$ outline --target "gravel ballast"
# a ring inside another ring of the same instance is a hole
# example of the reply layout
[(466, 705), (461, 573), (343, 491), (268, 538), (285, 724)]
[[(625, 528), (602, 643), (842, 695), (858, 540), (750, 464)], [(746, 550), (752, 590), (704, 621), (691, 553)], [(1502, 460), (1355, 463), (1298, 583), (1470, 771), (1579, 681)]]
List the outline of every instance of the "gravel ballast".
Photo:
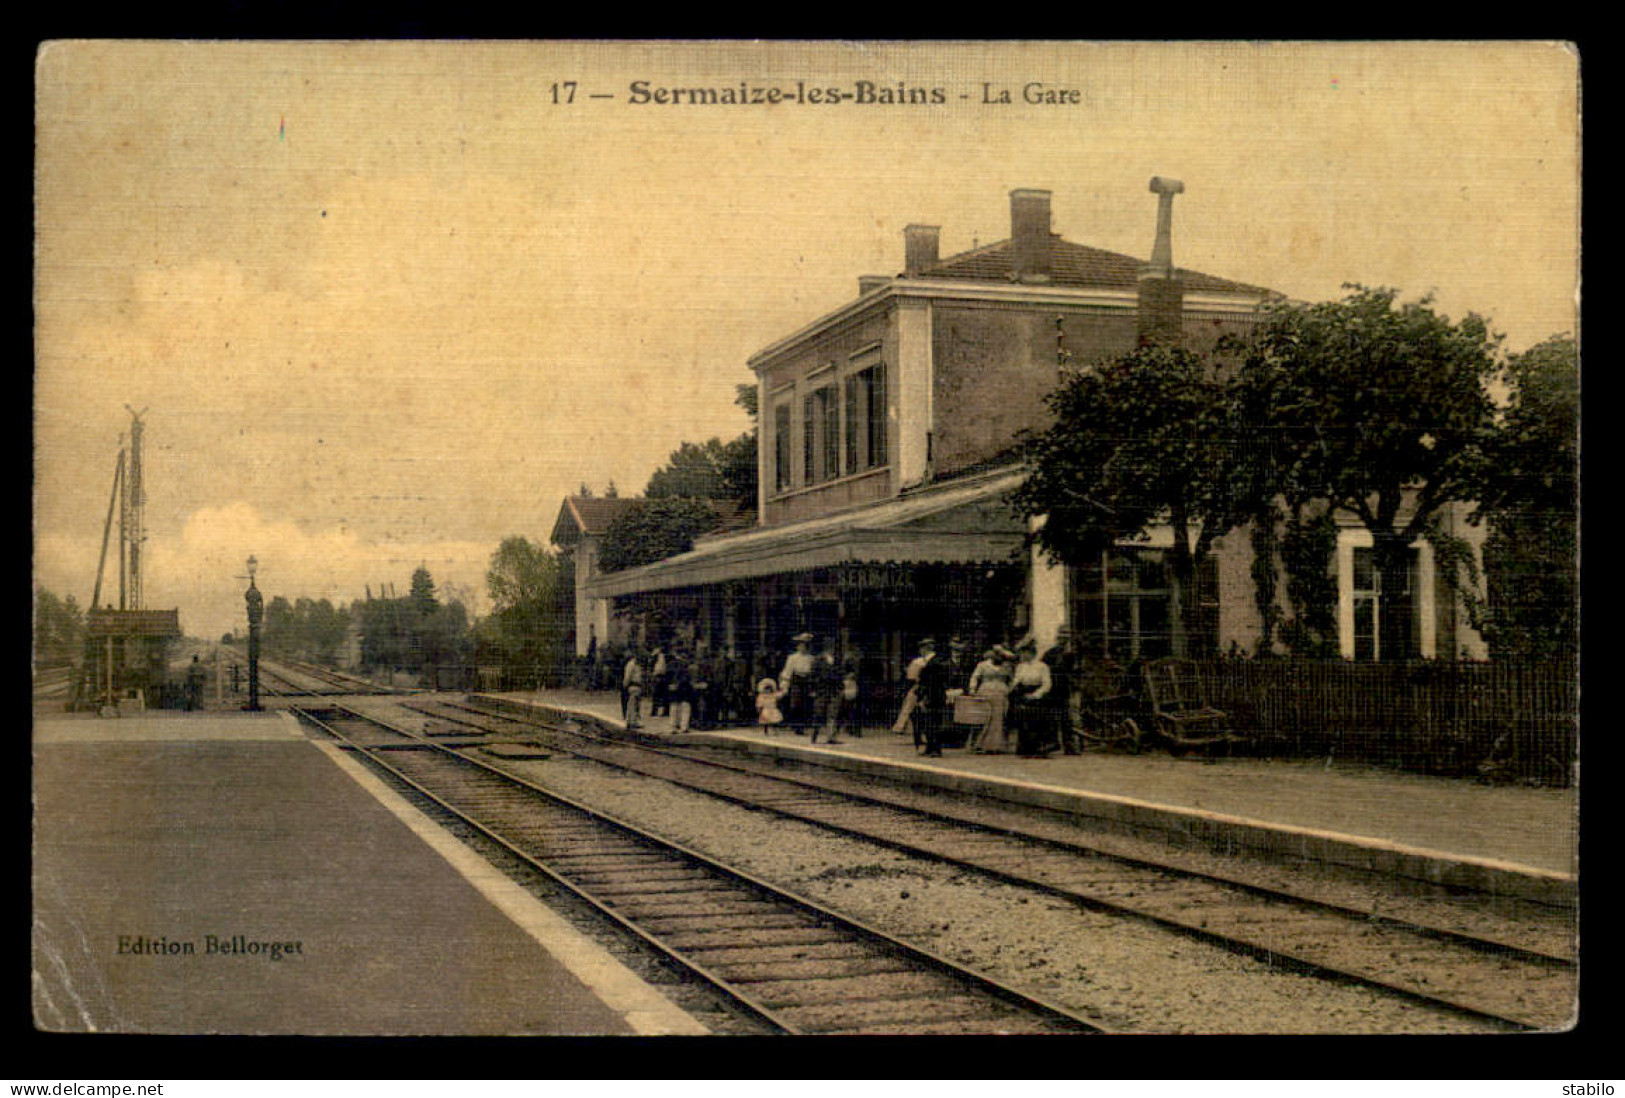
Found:
[(1288, 971), (1121, 916), (1091, 911), (1052, 897), (740, 807), (653, 780), (558, 756), (550, 761), (502, 760), (503, 766), (571, 797), (728, 862), (843, 913), (1090, 1017), (1113, 1030), (1152, 1033), (1449, 1033), (1490, 1031), (1490, 1026), (1368, 990)]

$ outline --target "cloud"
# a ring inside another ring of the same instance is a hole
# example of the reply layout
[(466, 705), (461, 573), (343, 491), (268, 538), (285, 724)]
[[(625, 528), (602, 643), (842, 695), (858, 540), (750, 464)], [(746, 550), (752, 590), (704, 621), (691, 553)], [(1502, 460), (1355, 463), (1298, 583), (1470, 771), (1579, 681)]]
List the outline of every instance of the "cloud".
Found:
[[(133, 269), (124, 294), (88, 297), (72, 292), (98, 268), (73, 256), (42, 270), (36, 401), (42, 524), (95, 540), (117, 437), (128, 426), (123, 404), (148, 408), (149, 524), (173, 537), (184, 515), (234, 499), (311, 523), (347, 521), (366, 536), (407, 527), (418, 537), (497, 539), (512, 531), (541, 535), (560, 497), (585, 481), (601, 488), (611, 479), (634, 492), (682, 441), (737, 435), (747, 424), (733, 404), (734, 385), (751, 379), (742, 362), (766, 335), (742, 337), (725, 323), (724, 296), (697, 292), (693, 271), (640, 239), (647, 230), (629, 215), (595, 231), (581, 224), (582, 203), (602, 196), (559, 193), (555, 184), (486, 174), (450, 178), (394, 174), (332, 180), (317, 200), (293, 204), (268, 194), (248, 211), (227, 203), (218, 213), (218, 253)], [(624, 256), (639, 273), (618, 283), (600, 278), (604, 255)], [(251, 211), (260, 229), (249, 235), (237, 220)], [(531, 520), (517, 531), (509, 524), (517, 513)]]
[[(180, 608), (182, 626), (189, 635), (208, 637), (245, 627), (246, 560), (252, 553), (258, 561), (257, 585), (267, 597), (326, 599), (341, 607), (365, 596), (369, 584), (375, 596), (386, 582), (404, 594), (414, 568), (427, 566), (444, 598), (449, 585), (477, 615), (484, 610), (485, 573), (495, 543), (439, 539), (368, 540), (343, 525), (306, 529), (296, 522), (270, 519), (250, 504), (239, 501), (195, 511), (186, 521), (177, 541), (150, 540), (142, 579), (148, 608)], [(36, 575), (42, 585), (61, 594), (72, 593), (85, 606), (95, 574), (95, 556), (70, 539), (43, 535), (37, 542)], [(117, 601), (117, 557), (112, 554), (103, 586), (103, 602)]]
[[(1156, 218), (1144, 180), (1155, 171), (1187, 180), (1174, 220), (1179, 264), (1319, 300), (1352, 279), (1418, 294), (1436, 286), (1446, 312), (1487, 311), (1508, 329), (1513, 348), (1574, 325), (1574, 252), (1578, 226), (1575, 59), (1552, 46), (1048, 45), (477, 44), (79, 43), (42, 53), (36, 125), (35, 528), (41, 583), (88, 601), (126, 404), (148, 408), (146, 475), (151, 597), (181, 607), (187, 627), (227, 628), (240, 618), (242, 559), (258, 554), (268, 593), (348, 599), (385, 580), (403, 584), (418, 562), (480, 590), (485, 556), (507, 533), (545, 539), (561, 497), (582, 483), (634, 493), (681, 442), (735, 436), (747, 426), (732, 400), (749, 355), (850, 299), (859, 273), (897, 271), (907, 222), (942, 224), (945, 253), (1006, 236), (1009, 187), (1052, 188), (1056, 231), (1077, 242), (1143, 256)], [(639, 77), (689, 83), (730, 71), (918, 81), (949, 60), (995, 80), (1069, 70), (1085, 98), (1081, 111), (949, 109), (887, 112), (565, 110), (549, 101), (547, 72), (584, 72), (606, 91)]]

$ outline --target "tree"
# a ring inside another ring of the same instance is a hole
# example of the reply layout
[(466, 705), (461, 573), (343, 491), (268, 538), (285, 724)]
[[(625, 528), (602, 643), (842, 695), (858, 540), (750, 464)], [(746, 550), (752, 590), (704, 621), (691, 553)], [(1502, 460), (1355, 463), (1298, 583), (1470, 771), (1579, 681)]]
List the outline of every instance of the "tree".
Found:
[(612, 521), (603, 536), (598, 561), (605, 573), (646, 564), (685, 552), (692, 548), (694, 538), (717, 527), (717, 512), (709, 501), (684, 498), (642, 500), (631, 505)]
[(400, 625), (399, 600), (378, 597), (356, 604), (351, 611), (357, 615), (360, 643), (360, 657), (363, 666), (393, 669), (403, 666), (406, 647)]
[(346, 612), (335, 609), (329, 599), (313, 600), (300, 596), (290, 604), (286, 598), (278, 596), (267, 605), (262, 631), (266, 652), (318, 662), (332, 662), (347, 635), (350, 618)]
[(747, 413), (751, 421), (750, 429), (725, 445), (722, 466), (725, 497), (739, 501), (744, 508), (755, 509), (758, 492), (759, 397), (757, 386), (752, 383), (736, 385), (735, 404)]
[(293, 605), (284, 597), (279, 595), (272, 598), (266, 605), (261, 631), (262, 645), (267, 653), (286, 656), (294, 653), (297, 640), (296, 620)]
[(724, 445), (719, 462), (722, 485), (722, 498), (736, 501), (742, 508), (753, 511), (756, 507), (758, 491), (758, 434), (754, 428)]
[(423, 646), (425, 666), (456, 666), (466, 663), (472, 650), (472, 636), (467, 608), (459, 601), (450, 599), (438, 606), (427, 624)]
[(487, 574), (488, 593), (494, 608), (482, 624), (481, 640), (508, 668), (551, 676), (559, 668), (573, 625), (573, 584), (567, 581), (561, 559), (520, 535), (504, 538), (491, 558)]
[(84, 616), (72, 594), (62, 598), (44, 587), (36, 587), (34, 609), (34, 661), (39, 666), (70, 664), (78, 658), (83, 644)]
[(328, 663), (334, 661), (348, 634), (349, 616), (345, 611), (335, 608), (328, 599), (324, 598), (309, 604), (303, 630), (307, 646), (308, 656), (312, 661)]
[(431, 573), (425, 567), (419, 566), (412, 574), (408, 597), (415, 610), (421, 615), (429, 615), (438, 605), (435, 586)]
[(1191, 590), (1198, 569), (1211, 553), (1215, 540), (1244, 520), (1229, 489), (1226, 390), (1219, 368), (1182, 349), (1150, 344), (1093, 368), (1067, 371), (1062, 385), (1046, 399), (1055, 421), (1048, 430), (1023, 435), (1021, 447), (1031, 472), (1012, 500), (1025, 517), (1045, 516), (1035, 539), (1052, 558), (1073, 566), (1092, 561), (1119, 541), (1143, 539), (1154, 524), (1167, 524), (1174, 537), (1168, 560), (1172, 580), (1170, 618), (1173, 652), (1184, 656), (1197, 605)]
[[(370, 599), (352, 606), (352, 614), (358, 617), (362, 661), (364, 665), (424, 672), (431, 668), (461, 662), (467, 658), (471, 641), (467, 610), (460, 602), (452, 601), (442, 604), (436, 596), (434, 580), (425, 566), (415, 570), (406, 597)], [(384, 589), (394, 590), (392, 583)]]
[(741, 384), (736, 387), (735, 403), (752, 417), (752, 428), (726, 443), (715, 437), (702, 444), (684, 442), (670, 455), (667, 464), (653, 474), (644, 492), (645, 498), (686, 498), (736, 501), (741, 507), (754, 508), (757, 497), (757, 390), (755, 385)]
[[(1295, 656), (1326, 659), (1338, 653), (1336, 610), (1337, 582), (1333, 571), (1337, 536), (1335, 514), (1316, 484), (1304, 481), (1286, 437), (1270, 428), (1271, 417), (1290, 398), (1284, 373), (1266, 370), (1241, 370), (1230, 380), (1230, 436), (1234, 441), (1228, 464), (1231, 496), (1249, 517), (1252, 555), (1251, 572), (1262, 631), (1255, 654), (1270, 655), (1278, 637)], [(1291, 617), (1284, 615), (1276, 597), (1283, 571)], [(1225, 349), (1247, 348), (1244, 342), (1230, 341)]]
[(685, 442), (669, 456), (668, 463), (653, 474), (644, 492), (647, 499), (671, 499), (680, 498), (736, 501), (742, 506), (754, 506), (756, 498), (757, 470), (756, 435), (752, 430), (725, 444), (717, 437), (700, 444)]
[(1255, 438), (1268, 440), (1274, 471), (1287, 498), (1320, 498), (1333, 508), (1356, 516), (1371, 534), (1380, 595), (1379, 658), (1403, 658), (1411, 654), (1408, 578), (1410, 548), (1423, 538), (1440, 543), (1439, 514), (1448, 503), (1470, 499), (1483, 448), (1493, 428), (1493, 407), (1487, 392), (1500, 340), (1476, 314), (1454, 324), (1433, 310), (1431, 297), (1397, 305), (1398, 291), (1352, 286), (1344, 301), (1311, 305), (1279, 305), (1270, 311), (1248, 349), (1241, 373), (1243, 384), (1271, 397), (1248, 427)]
[(557, 585), (557, 558), (541, 546), (521, 536), (511, 536), (502, 541), (490, 560), (487, 573), (487, 588), (495, 611), (500, 612), (518, 607), (544, 605), (552, 599)]
[(1578, 476), (1579, 385), (1578, 348), (1571, 336), (1555, 336), (1508, 360), (1503, 376), (1511, 397), (1480, 473), (1477, 520), (1489, 523), (1484, 553), (1487, 594), (1483, 629), (1493, 655), (1574, 657), (1578, 650)]
[[(717, 527), (719, 518), (716, 502), (733, 501), (742, 508), (754, 509), (757, 497), (757, 433), (754, 421), (757, 412), (756, 385), (743, 384), (736, 387), (735, 403), (753, 417), (752, 429), (726, 443), (715, 437), (701, 444), (683, 442), (649, 481), (642, 500), (620, 514), (605, 532), (597, 561), (605, 571), (614, 571), (656, 561), (691, 549), (694, 538)], [(614, 496), (613, 483), (607, 495)]]
[(408, 595), (404, 601), (405, 625), (409, 669), (420, 672), (443, 662), (451, 646), (451, 622), (446, 619), (437, 597), (433, 577), (426, 567), (419, 566), (412, 574)]
[(653, 473), (644, 493), (646, 498), (684, 498), (713, 499), (724, 498), (723, 471), (724, 446), (718, 437), (699, 445), (685, 441), (668, 458), (667, 464)]

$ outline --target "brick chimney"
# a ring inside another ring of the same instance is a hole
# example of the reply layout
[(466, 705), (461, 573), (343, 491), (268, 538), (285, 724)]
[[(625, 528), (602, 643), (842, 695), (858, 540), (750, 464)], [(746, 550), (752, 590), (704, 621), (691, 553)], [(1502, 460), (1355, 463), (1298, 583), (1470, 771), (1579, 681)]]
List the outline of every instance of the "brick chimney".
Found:
[(1183, 293), (1177, 270), (1172, 263), (1171, 236), (1172, 198), (1185, 190), (1182, 181), (1153, 176), (1148, 189), (1159, 196), (1157, 232), (1150, 261), (1140, 269), (1138, 276), (1137, 320), (1138, 340), (1142, 346), (1157, 343), (1179, 346), (1183, 343)]
[(1021, 282), (1048, 282), (1051, 277), (1051, 192), (1047, 190), (1017, 189), (1010, 193), (1011, 220), (1012, 266), (1014, 277)]
[(940, 227), (917, 224), (910, 224), (904, 228), (905, 244), (905, 262), (904, 275), (912, 276), (923, 270), (937, 265), (939, 258), (939, 247)]

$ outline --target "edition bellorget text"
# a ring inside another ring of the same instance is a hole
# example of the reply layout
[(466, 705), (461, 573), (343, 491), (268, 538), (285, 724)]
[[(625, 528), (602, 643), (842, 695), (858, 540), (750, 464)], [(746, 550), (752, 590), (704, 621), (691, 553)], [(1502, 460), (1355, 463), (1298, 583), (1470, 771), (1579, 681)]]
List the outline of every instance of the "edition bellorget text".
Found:
[(197, 956), (234, 958), (241, 957), (280, 961), (287, 957), (304, 955), (303, 942), (299, 940), (266, 941), (251, 938), (246, 935), (218, 935), (208, 934), (199, 941), (192, 939), (171, 939), (166, 936), (118, 935), (116, 951), (117, 955), (162, 958), (193, 957)]

